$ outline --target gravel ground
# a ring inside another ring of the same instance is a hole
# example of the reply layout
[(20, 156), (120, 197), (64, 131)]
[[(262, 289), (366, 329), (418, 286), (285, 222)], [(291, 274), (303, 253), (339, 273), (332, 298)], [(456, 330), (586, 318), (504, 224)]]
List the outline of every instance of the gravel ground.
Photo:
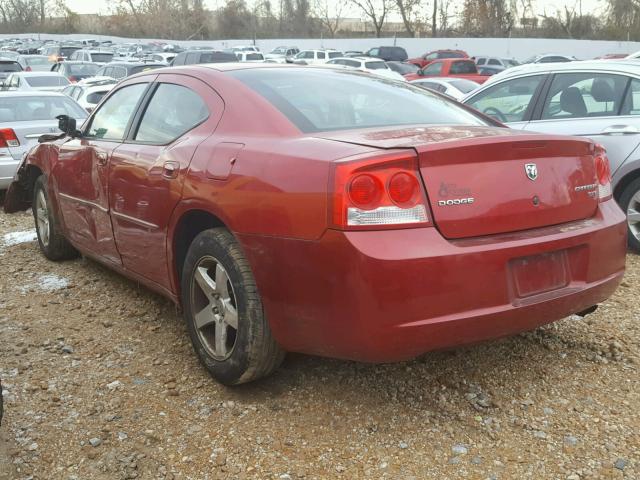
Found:
[(286, 479), (306, 478), (481, 479), (640, 479), (640, 331), (639, 320), (640, 256), (628, 255), (626, 279), (614, 297), (585, 319), (573, 317), (533, 332), (456, 351), (431, 353), (414, 361), (389, 365), (369, 365), (290, 354), (281, 369), (270, 379), (236, 388), (225, 388), (212, 381), (194, 357), (182, 320), (171, 303), (85, 258), (55, 265), (40, 255), (31, 233), (32, 219), (26, 214), (0, 217), (0, 258), (3, 274), (0, 280), (0, 374), (4, 386), (5, 416), (0, 433), (0, 479), (200, 479), (235, 478)]

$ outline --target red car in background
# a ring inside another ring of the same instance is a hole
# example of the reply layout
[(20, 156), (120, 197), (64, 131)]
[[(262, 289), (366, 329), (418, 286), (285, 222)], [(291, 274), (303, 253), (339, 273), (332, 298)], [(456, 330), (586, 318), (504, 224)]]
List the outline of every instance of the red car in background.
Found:
[(428, 52), (419, 57), (413, 58), (406, 60), (407, 63), (410, 63), (422, 68), (426, 66), (435, 60), (451, 58), (469, 58), (469, 55), (465, 51), (459, 50), (435, 50), (437, 51)]
[(52, 261), (84, 254), (163, 294), (182, 306), (192, 344), (202, 363), (219, 382), (235, 384), (261, 378), (278, 367), (286, 350), (376, 363), (409, 359), (430, 350), (477, 342), (529, 330), (577, 312), (587, 313), (613, 293), (624, 274), (627, 220), (611, 196), (609, 162), (604, 151), (587, 139), (526, 133), (510, 129), (444, 97), (416, 87), (357, 72), (298, 66), (229, 63), (155, 70), (130, 77), (118, 84), (78, 130), (72, 118), (59, 117), (65, 138), (44, 138), (26, 157), (5, 199), (6, 211), (32, 208), (41, 252)]
[(429, 77), (450, 77), (461, 78), (473, 81), (480, 84), (484, 83), (491, 76), (480, 74), (474, 61), (470, 59), (445, 59), (441, 60), (436, 60), (432, 62), (426, 67), (413, 74), (408, 74), (403, 76), (409, 81)]

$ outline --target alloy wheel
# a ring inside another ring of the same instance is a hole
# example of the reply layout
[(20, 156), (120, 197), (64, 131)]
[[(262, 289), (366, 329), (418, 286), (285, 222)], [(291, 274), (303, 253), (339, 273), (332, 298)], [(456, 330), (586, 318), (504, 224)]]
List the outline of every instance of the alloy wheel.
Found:
[(48, 208), (47, 201), (43, 190), (39, 190), (36, 199), (36, 225), (41, 242), (46, 247), (49, 245), (50, 231)]
[(627, 209), (627, 220), (630, 232), (633, 234), (636, 239), (640, 240), (640, 190), (634, 194), (629, 202)]
[(216, 258), (209, 256), (201, 258), (196, 267), (191, 282), (191, 300), (192, 316), (197, 334), (203, 346), (214, 359), (221, 361), (229, 357), (232, 353), (236, 342), (238, 326), (238, 318), (236, 298), (233, 285), (226, 270)]

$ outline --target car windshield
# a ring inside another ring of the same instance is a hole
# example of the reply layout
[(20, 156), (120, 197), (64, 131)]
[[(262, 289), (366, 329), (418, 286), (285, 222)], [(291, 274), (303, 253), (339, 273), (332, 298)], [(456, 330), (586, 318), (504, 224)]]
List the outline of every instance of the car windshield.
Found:
[(23, 70), (17, 62), (0, 62), (0, 72), (17, 72)]
[(488, 125), (484, 120), (452, 102), (412, 85), (399, 83), (380, 77), (346, 71), (317, 71), (309, 69), (286, 70), (254, 69), (232, 71), (228, 73), (268, 100), (304, 133), (323, 131), (420, 124), (427, 125)]
[(38, 88), (39, 87), (52, 87), (65, 86), (69, 84), (69, 80), (65, 77), (61, 76), (48, 75), (46, 76), (31, 76), (25, 77), (25, 81), (32, 87)]
[(479, 84), (475, 82), (463, 79), (458, 79), (454, 80), (451, 80), (449, 83), (461, 92), (466, 94), (474, 90), (479, 87)]
[(112, 61), (114, 55), (111, 53), (94, 53), (90, 55), (93, 62), (106, 63), (108, 63)]
[(370, 62), (366, 62), (365, 64), (365, 68), (372, 70), (383, 69), (387, 69), (386, 63), (383, 61), (372, 61)]
[(84, 64), (75, 64), (63, 62), (67, 66), (69, 74), (75, 76), (94, 76), (97, 72), (100, 67), (96, 64), (92, 64), (88, 63)]
[(0, 117), (9, 121), (30, 121), (53, 120), (59, 115), (63, 114), (78, 119), (83, 119), (87, 117), (87, 112), (72, 100), (64, 96), (39, 97), (37, 96), (15, 96), (13, 97), (4, 97), (0, 98)]

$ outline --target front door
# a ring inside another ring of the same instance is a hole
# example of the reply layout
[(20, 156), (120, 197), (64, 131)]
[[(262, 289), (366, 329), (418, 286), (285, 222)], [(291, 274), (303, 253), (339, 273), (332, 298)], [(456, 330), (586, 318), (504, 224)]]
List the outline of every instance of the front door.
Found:
[(93, 254), (115, 264), (122, 263), (116, 247), (109, 213), (108, 184), (109, 162), (114, 152), (122, 142), (135, 112), (139, 105), (148, 86), (148, 82), (123, 87), (112, 94), (89, 121), (81, 137), (69, 140), (59, 148), (59, 158), (52, 173), (57, 190), (60, 207), (69, 240), (84, 252)]
[(153, 88), (153, 94), (136, 119), (127, 139), (114, 153), (111, 159), (109, 172), (111, 215), (116, 241), (124, 266), (128, 269), (166, 287), (170, 288), (166, 250), (168, 225), (173, 211), (182, 195), (183, 182), (191, 160), (199, 144), (213, 133), (222, 113), (223, 102), (210, 87), (195, 78), (181, 75), (161, 74)]

